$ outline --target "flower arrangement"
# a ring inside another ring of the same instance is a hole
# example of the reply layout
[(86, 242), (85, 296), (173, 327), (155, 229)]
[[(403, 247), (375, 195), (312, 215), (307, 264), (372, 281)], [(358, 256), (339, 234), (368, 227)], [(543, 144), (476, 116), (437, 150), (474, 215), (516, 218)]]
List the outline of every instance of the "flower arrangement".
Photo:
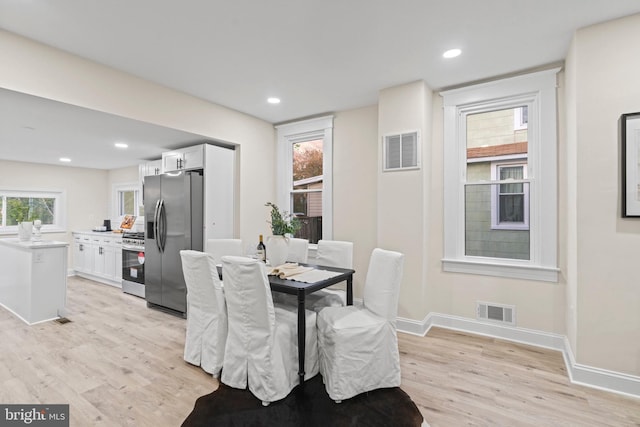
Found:
[(271, 224), (272, 235), (283, 235), (288, 234), (293, 235), (301, 228), (301, 224), (297, 217), (294, 216), (285, 211), (281, 211), (276, 205), (268, 201), (265, 205), (271, 208), (271, 221), (266, 221)]

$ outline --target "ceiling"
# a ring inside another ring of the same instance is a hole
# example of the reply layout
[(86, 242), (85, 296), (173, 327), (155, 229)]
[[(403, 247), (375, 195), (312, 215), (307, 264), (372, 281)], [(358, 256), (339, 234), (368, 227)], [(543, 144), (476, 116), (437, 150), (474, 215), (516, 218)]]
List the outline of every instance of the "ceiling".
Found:
[[(640, 0), (450, 0), (446, 1), (410, 0), (271, 0), (187, 0), (180, 2), (168, 0), (115, 0), (105, 1), (67, 0), (0, 0), (0, 28), (273, 123), (279, 123), (313, 115), (375, 104), (380, 89), (422, 79), (435, 91), (560, 62), (565, 58), (574, 31), (581, 27), (640, 12)], [(104, 125), (89, 131), (82, 146), (71, 147), (76, 153), (87, 152), (76, 166), (110, 168), (122, 153), (100, 155), (105, 159), (101, 165), (90, 158), (96, 154), (91, 132), (107, 132), (104, 138), (117, 136), (109, 132), (111, 116), (106, 116)], [(41, 141), (33, 135), (40, 127), (38, 122), (24, 122), (26, 126), (36, 128), (29, 139), (36, 152), (64, 148), (63, 135), (53, 148), (51, 140)], [(453, 59), (443, 59), (442, 52), (455, 47), (462, 49), (462, 55)], [(281, 104), (271, 105), (265, 100), (272, 95), (281, 98)], [(47, 120), (46, 106), (36, 120)], [(65, 105), (68, 114), (84, 113)], [(166, 138), (198, 137), (179, 133)], [(3, 119), (0, 126), (5, 127), (5, 104), (2, 100)], [(31, 101), (25, 101), (26, 113), (32, 109)], [(24, 127), (18, 132), (26, 138), (29, 133)], [(167, 144), (176, 146), (182, 143), (169, 140)], [(6, 159), (3, 146), (0, 157)]]

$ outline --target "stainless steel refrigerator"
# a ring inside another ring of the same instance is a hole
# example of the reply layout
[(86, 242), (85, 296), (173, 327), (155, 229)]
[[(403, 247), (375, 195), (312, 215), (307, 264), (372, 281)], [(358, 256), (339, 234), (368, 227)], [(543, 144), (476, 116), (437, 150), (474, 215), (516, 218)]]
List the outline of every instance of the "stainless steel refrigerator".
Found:
[(183, 171), (159, 175), (145, 177), (144, 186), (145, 242), (145, 297), (149, 307), (158, 308), (181, 316), (186, 316), (186, 289), (179, 252), (184, 249), (203, 250), (203, 178), (200, 171)]

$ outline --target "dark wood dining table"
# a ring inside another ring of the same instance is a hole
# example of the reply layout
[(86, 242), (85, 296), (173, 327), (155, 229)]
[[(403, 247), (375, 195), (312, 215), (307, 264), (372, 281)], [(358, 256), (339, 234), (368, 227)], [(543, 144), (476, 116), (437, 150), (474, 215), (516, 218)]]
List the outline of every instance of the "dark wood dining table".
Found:
[[(289, 279), (283, 279), (273, 275), (268, 276), (269, 281), (272, 291), (295, 295), (297, 296), (298, 313), (297, 326), (299, 367), (298, 372), (300, 380), (300, 384), (304, 384), (305, 371), (306, 323), (305, 304), (307, 295), (322, 289), (342, 282), (346, 282), (346, 289), (347, 305), (353, 305), (353, 275), (356, 270), (325, 266), (320, 266), (311, 264), (299, 263), (300, 266), (312, 267), (319, 270), (325, 270), (341, 273), (328, 279), (312, 283), (301, 282)], [(222, 268), (218, 265), (218, 273), (222, 280)]]
[(304, 384), (305, 368), (305, 354), (306, 326), (305, 303), (307, 295), (332, 285), (346, 281), (346, 287), (347, 305), (353, 305), (353, 275), (356, 270), (324, 266), (320, 266), (300, 263), (301, 266), (305, 266), (312, 267), (319, 270), (325, 270), (341, 273), (338, 275), (327, 279), (312, 283), (301, 282), (290, 279), (283, 279), (273, 275), (268, 276), (272, 291), (280, 292), (295, 295), (297, 296), (298, 314), (297, 324), (299, 368), (298, 374), (300, 378), (300, 384)]

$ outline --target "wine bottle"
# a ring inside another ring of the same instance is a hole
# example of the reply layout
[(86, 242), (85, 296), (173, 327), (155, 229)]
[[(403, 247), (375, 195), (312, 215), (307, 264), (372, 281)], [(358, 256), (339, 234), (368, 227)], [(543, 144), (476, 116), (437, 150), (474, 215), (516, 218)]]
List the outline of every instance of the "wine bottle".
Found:
[(257, 258), (261, 261), (266, 262), (266, 248), (263, 242), (263, 235), (259, 235), (259, 242), (257, 246), (256, 255), (257, 253)]

